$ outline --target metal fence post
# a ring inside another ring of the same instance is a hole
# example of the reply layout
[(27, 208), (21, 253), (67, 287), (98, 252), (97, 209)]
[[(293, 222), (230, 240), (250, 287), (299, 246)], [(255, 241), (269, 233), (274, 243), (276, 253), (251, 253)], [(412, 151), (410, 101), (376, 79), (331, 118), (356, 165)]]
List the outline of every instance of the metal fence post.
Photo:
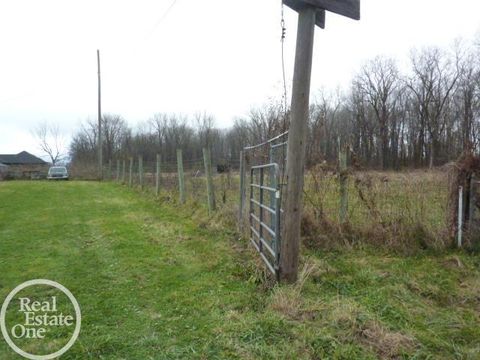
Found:
[(160, 190), (160, 182), (161, 160), (161, 156), (162, 155), (158, 154), (156, 156), (156, 181), (155, 192), (158, 197)]
[(216, 208), (214, 192), (212, 173), (211, 154), (209, 149), (205, 148), (203, 148), (204, 165), (205, 169), (206, 177), (207, 188), (208, 202), (209, 213), (211, 213), (216, 210), (214, 209)]
[(181, 149), (177, 149), (177, 163), (179, 182), (180, 204), (184, 204), (186, 200), (185, 197), (185, 184), (184, 175), (183, 162), (182, 151)]

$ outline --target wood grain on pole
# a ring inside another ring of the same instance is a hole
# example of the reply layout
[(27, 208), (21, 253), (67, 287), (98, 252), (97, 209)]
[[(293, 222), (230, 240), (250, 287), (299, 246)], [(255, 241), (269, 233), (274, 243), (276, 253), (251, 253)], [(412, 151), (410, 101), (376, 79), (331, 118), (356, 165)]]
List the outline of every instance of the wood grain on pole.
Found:
[(289, 131), (287, 151), (287, 185), (284, 222), (284, 232), (281, 243), (280, 268), (280, 280), (286, 282), (295, 282), (297, 278), (300, 241), (300, 228), (302, 212), (305, 154), (305, 147), (309, 110), (309, 99), (315, 24), (315, 7), (305, 6), (299, 13), (292, 93), (291, 114), (291, 122)]
[(211, 157), (210, 149), (204, 148), (203, 149), (204, 165), (206, 177), (207, 191), (208, 203), (209, 213), (211, 214), (216, 208), (214, 191), (212, 170)]
[(161, 167), (161, 156), (162, 155), (158, 154), (156, 156), (156, 177), (155, 192), (157, 196), (159, 195), (160, 191), (160, 185)]
[(179, 183), (179, 199), (181, 204), (184, 204), (186, 200), (185, 193), (185, 181), (184, 177), (183, 160), (182, 150), (181, 149), (177, 149), (177, 164)]
[(100, 60), (100, 53), (97, 48), (97, 56), (98, 78), (98, 162), (99, 180), (103, 180), (103, 144), (102, 127), (102, 123), (101, 100), (101, 83)]

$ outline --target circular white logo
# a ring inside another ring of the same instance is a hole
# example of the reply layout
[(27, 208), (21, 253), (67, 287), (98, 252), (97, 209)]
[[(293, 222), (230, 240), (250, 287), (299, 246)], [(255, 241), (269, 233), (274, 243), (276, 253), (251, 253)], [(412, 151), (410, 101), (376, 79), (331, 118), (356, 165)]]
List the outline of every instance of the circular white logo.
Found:
[[(81, 325), (81, 313), (79, 304), (71, 292), (64, 286), (54, 281), (43, 279), (35, 279), (23, 283), (19, 285), (9, 293), (2, 306), (0, 314), (0, 323), (1, 331), (8, 345), (18, 354), (26, 358), (34, 360), (47, 360), (59, 357), (71, 348), (79, 336)], [(19, 311), (23, 312), (25, 316), (25, 324), (22, 324), (17, 324), (11, 328), (11, 332), (7, 331), (6, 320), (6, 315), (8, 306), (17, 293), (26, 288), (34, 285), (44, 285), (53, 287), (64, 293), (72, 303), (75, 311), (75, 327), (72, 336), (66, 345), (59, 350), (53, 353), (45, 355), (36, 355), (25, 351), (18, 347), (12, 340), (10, 334), (16, 338), (28, 338), (41, 339), (45, 337), (46, 327), (41, 327), (37, 329), (33, 327), (27, 328), (24, 326), (27, 324), (39, 326), (43, 325), (48, 326), (69, 326), (73, 325), (73, 316), (64, 314), (47, 316), (47, 313), (57, 312), (56, 296), (51, 297), (51, 301), (40, 302), (36, 301), (32, 301), (28, 298), (20, 298), (20, 307)], [(43, 316), (35, 316), (36, 312), (44, 312)]]

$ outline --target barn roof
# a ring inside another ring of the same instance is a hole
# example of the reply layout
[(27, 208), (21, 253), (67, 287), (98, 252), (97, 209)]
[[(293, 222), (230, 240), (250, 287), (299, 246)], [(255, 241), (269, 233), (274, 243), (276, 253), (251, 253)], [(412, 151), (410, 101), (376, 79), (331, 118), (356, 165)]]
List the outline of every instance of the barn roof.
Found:
[(47, 164), (45, 161), (25, 151), (23, 151), (17, 154), (0, 154), (0, 163), (7, 165), (34, 165)]

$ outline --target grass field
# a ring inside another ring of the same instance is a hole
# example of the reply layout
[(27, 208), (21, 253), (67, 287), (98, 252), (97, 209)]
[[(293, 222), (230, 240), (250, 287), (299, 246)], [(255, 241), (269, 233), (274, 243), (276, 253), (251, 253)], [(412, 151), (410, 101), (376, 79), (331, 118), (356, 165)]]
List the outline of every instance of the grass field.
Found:
[[(48, 278), (68, 287), (78, 300), (82, 310), (82, 329), (78, 342), (61, 358), (68, 359), (373, 359), (379, 358), (450, 359), (480, 359), (480, 256), (457, 252), (419, 252), (414, 256), (407, 257), (368, 247), (332, 252), (304, 251), (301, 280), (296, 286), (273, 286), (256, 267), (255, 254), (241, 241), (237, 240), (233, 230), (211, 223), (206, 219), (204, 207), (187, 206), (181, 207), (159, 201), (149, 194), (127, 189), (116, 183), (70, 182), (0, 182), (0, 296), (1, 302), (13, 288), (24, 281), (36, 278)], [(4, 341), (0, 341), (0, 359), (18, 359)]]

